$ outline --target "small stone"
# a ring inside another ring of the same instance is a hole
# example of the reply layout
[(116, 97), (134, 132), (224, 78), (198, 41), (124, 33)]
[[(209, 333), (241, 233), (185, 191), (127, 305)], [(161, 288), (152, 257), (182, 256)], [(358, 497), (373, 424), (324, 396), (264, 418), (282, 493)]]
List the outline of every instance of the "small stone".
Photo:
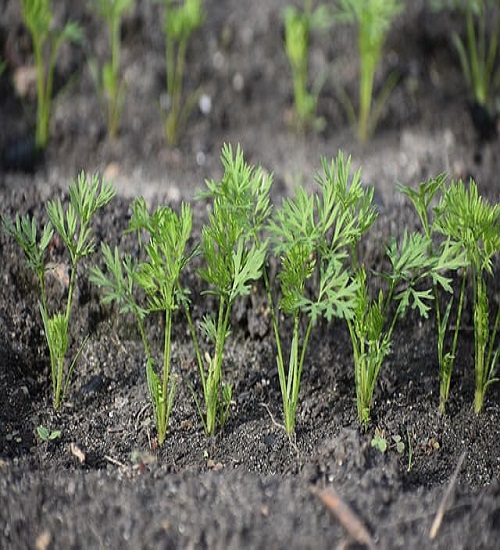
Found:
[(206, 116), (209, 115), (212, 109), (212, 101), (210, 97), (206, 94), (202, 94), (199, 100), (199, 108), (202, 113)]

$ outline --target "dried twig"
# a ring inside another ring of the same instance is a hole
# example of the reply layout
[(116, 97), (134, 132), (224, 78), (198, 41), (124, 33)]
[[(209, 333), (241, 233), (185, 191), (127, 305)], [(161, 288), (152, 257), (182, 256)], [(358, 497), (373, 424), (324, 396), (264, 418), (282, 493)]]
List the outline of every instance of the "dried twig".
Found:
[(429, 539), (432, 540), (436, 537), (440, 527), (450, 498), (452, 494), (454, 488), (461, 468), (464, 460), (466, 456), (466, 451), (463, 451), (459, 459), (456, 467), (451, 477), (446, 490), (441, 501), (439, 506), (431, 528), (429, 534)]
[(129, 470), (129, 467), (123, 463), (116, 459), (108, 455), (104, 455), (104, 459), (108, 462), (118, 467), (127, 471)]
[(359, 518), (341, 498), (333, 487), (320, 490), (313, 486), (310, 491), (320, 499), (322, 503), (326, 506), (339, 521), (353, 540), (364, 545), (370, 550), (375, 550), (375, 545), (371, 536)]

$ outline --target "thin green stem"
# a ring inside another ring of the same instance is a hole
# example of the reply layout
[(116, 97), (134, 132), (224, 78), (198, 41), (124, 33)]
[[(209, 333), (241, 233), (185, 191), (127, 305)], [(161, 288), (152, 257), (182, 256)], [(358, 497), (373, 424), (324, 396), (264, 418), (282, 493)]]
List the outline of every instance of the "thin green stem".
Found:
[(493, 374), (492, 369), (493, 365), (492, 363), (492, 359), (496, 337), (498, 330), (500, 326), (500, 307), (498, 307), (493, 329), (490, 335), (486, 364), (488, 365), (488, 378), (487, 383)]

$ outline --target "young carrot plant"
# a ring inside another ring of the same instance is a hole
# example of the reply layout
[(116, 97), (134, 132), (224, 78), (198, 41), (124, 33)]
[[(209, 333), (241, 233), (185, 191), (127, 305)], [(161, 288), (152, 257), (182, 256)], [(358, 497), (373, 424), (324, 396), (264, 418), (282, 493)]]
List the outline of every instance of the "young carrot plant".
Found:
[[(94, 214), (111, 200), (115, 193), (112, 187), (104, 182), (100, 183), (97, 175), (89, 179), (82, 171), (76, 182), (72, 182), (69, 188), (70, 203), (65, 211), (59, 198), (49, 202), (46, 207), (49, 221), (43, 228), (41, 238), (37, 238), (37, 229), (35, 220), (29, 217), (16, 215), (14, 223), (7, 218), (3, 218), (4, 227), (23, 249), (28, 267), (37, 273), (41, 298), (39, 306), (44, 326), (45, 335), (49, 348), (54, 409), (57, 409), (66, 395), (72, 373), (86, 340), (81, 345), (65, 373), (66, 356), (69, 346), (69, 323), (77, 277), (77, 268), (80, 261), (94, 251), (91, 223)], [(50, 268), (45, 262), (47, 249), (56, 231), (66, 248), (70, 257), (69, 280), (65, 309), (54, 313), (50, 311), (45, 282), (45, 275)]]
[(375, 73), (381, 59), (383, 46), (393, 20), (404, 8), (403, 0), (340, 0), (338, 18), (345, 21), (353, 21), (357, 22), (358, 40), (358, 51), (360, 58), (359, 111), (357, 116), (350, 100), (344, 92), (343, 97), (349, 118), (357, 123), (357, 133), (359, 141), (364, 142), (371, 136), (375, 129), (383, 108), (397, 81), (397, 75), (393, 74), (388, 77), (375, 102), (373, 100)]
[(315, 116), (318, 93), (317, 86), (312, 91), (308, 91), (308, 62), (311, 31), (317, 29), (326, 29), (332, 24), (326, 6), (321, 4), (312, 10), (312, 0), (305, 0), (303, 11), (291, 5), (285, 8), (283, 15), (285, 26), (285, 51), (291, 68), (293, 85), (294, 99), (295, 121), (298, 131), (304, 130), (310, 127), (320, 131), (324, 126), (324, 120)]
[(341, 195), (340, 189), (347, 190), (350, 165), (350, 160), (344, 163), (343, 153), (339, 153), (338, 157), (329, 165), (323, 160), (324, 176), (317, 178), (320, 189), (319, 194), (309, 196), (303, 188), (298, 188), (292, 198), (286, 199), (269, 224), (273, 252), (281, 258), (281, 270), (278, 276), (281, 293), (279, 308), (283, 313), (291, 316), (293, 323), (292, 336), (289, 348), (288, 364), (285, 363), (284, 348), (279, 326), (278, 308), (274, 305), (270, 286), (267, 282), (273, 327), (277, 349), (277, 365), (283, 404), (285, 429), (289, 436), (294, 435), (301, 378), (310, 337), (314, 326), (321, 316), (329, 321), (334, 317), (348, 319), (353, 319), (358, 283), (350, 278), (345, 262), (349, 250), (359, 236), (372, 222), (372, 213), (366, 208), (360, 216), (352, 217), (344, 207), (352, 198), (347, 194)]
[(381, 274), (387, 285), (385, 290), (381, 289), (376, 299), (370, 298), (365, 269), (360, 266), (355, 273), (355, 279), (359, 284), (359, 292), (353, 321), (347, 320), (353, 346), (354, 355), (358, 418), (361, 423), (367, 426), (370, 420), (371, 410), (375, 386), (383, 362), (391, 350), (393, 333), (397, 323), (410, 307), (417, 310), (422, 317), (427, 318), (430, 310), (429, 302), (434, 298), (432, 289), (427, 287), (427, 281), (431, 280), (433, 285), (438, 285), (451, 293), (451, 280), (441, 273), (448, 268), (449, 254), (429, 256), (431, 242), (426, 236), (418, 232), (412, 233), (405, 232), (400, 243), (393, 237), (386, 251), (391, 267), (390, 272)]
[(204, 19), (203, 0), (157, 0), (164, 4), (164, 14), (163, 27), (166, 39), (166, 61), (168, 106), (162, 111), (164, 122), (166, 143), (170, 146), (176, 145), (183, 130), (189, 115), (196, 103), (198, 93), (194, 91), (183, 103), (183, 82), (186, 60), (187, 47), (194, 33), (202, 26)]
[[(500, 204), (492, 205), (480, 196), (475, 182), (471, 180), (467, 188), (462, 181), (452, 182), (443, 194), (439, 203), (435, 210), (436, 216), (434, 224), (437, 231), (461, 247), (465, 255), (467, 266), (472, 281), (475, 366), (475, 390), (474, 409), (477, 414), (483, 409), (485, 392), (492, 383), (498, 380), (495, 376), (500, 349), (497, 343), (497, 335), (500, 324), (500, 307), (497, 307), (497, 312), (494, 318), (493, 326), (490, 326), (490, 301), (487, 294), (487, 275), (493, 275), (492, 259), (500, 250)], [(461, 294), (466, 290), (463, 284)]]
[(110, 59), (102, 66), (101, 75), (95, 75), (98, 82), (98, 89), (104, 91), (102, 99), (106, 106), (106, 110), (108, 133), (112, 139), (116, 138), (118, 131), (125, 95), (125, 85), (119, 75), (120, 63), (120, 27), (122, 19), (125, 14), (132, 6), (134, 0), (93, 0), (92, 4), (97, 12), (106, 23), (111, 47), (111, 52)]
[(463, 75), (467, 84), (477, 104), (483, 107), (488, 107), (491, 99), (493, 88), (498, 85), (498, 79), (495, 81), (495, 70), (499, 43), (500, 23), (500, 11), (497, 0), (468, 0), (464, 2), (457, 0), (433, 0), (432, 4), (435, 9), (440, 10), (450, 8), (459, 11), (465, 19), (466, 31), (465, 41), (457, 33), (453, 33), (453, 41), (457, 51)]
[[(399, 186), (399, 190), (410, 198), (419, 217), (424, 234), (429, 240), (429, 255), (442, 258), (441, 263), (447, 266), (448, 271), (457, 271), (465, 267), (465, 256), (459, 245), (448, 240), (437, 245), (435, 243), (435, 230), (430, 215), (430, 206), (437, 193), (443, 191), (446, 183), (446, 178), (443, 174), (420, 184), (417, 190), (404, 186)], [(455, 317), (455, 325), (453, 332), (451, 347), (446, 348), (446, 336), (450, 327), (450, 316), (455, 295), (452, 293), (443, 312), (440, 304), (437, 283), (433, 282), (433, 289), (437, 334), (437, 350), (440, 379), (440, 411), (444, 414), (449, 396), (450, 386), (456, 353), (464, 301), (467, 270), (462, 269), (461, 286)]]
[[(181, 287), (180, 276), (190, 257), (186, 249), (192, 226), (192, 213), (189, 205), (183, 204), (179, 215), (169, 207), (160, 207), (152, 215), (148, 213), (144, 199), (137, 199), (132, 206), (133, 213), (130, 223), (130, 230), (138, 232), (139, 243), (143, 241), (140, 233), (145, 232), (150, 236), (145, 248), (147, 259), (141, 263), (134, 262), (128, 254), (121, 258), (118, 250), (111, 251), (110, 247), (103, 243), (102, 248), (107, 273), (96, 267), (91, 271), (91, 281), (104, 289), (103, 304), (115, 301), (120, 304), (120, 313), (134, 313), (146, 356), (146, 376), (157, 429), (159, 446), (164, 443), (174, 402), (176, 386), (171, 377), (171, 337), (173, 316), (180, 306), (187, 298), (187, 291)], [(160, 312), (164, 317), (163, 370), (161, 375), (157, 374), (154, 360), (144, 324), (146, 316)], [(139, 304), (136, 297), (136, 287), (142, 289), (146, 298), (146, 305)]]
[(203, 333), (213, 347), (213, 354), (206, 353), (203, 360), (200, 353), (194, 326), (189, 313), (188, 320), (196, 349), (204, 397), (205, 411), (198, 405), (205, 431), (209, 435), (214, 435), (218, 422), (221, 427), (227, 421), (232, 393), (232, 385), (223, 381), (222, 370), (225, 344), (230, 332), (230, 318), (233, 305), (238, 298), (249, 294), (252, 282), (260, 279), (266, 254), (267, 242), (260, 239), (259, 234), (270, 211), (269, 192), (272, 179), (260, 169), (256, 170), (245, 162), (242, 150), (238, 147), (234, 156), (231, 146), (225, 145), (222, 150), (221, 160), (224, 167), (224, 174), (221, 181), (206, 181), (208, 190), (199, 196), (212, 199), (212, 211), (209, 217), (209, 222), (202, 230), (201, 252), (205, 265), (198, 271), (202, 278), (209, 286), (207, 292), (218, 299), (218, 311), (216, 316), (205, 316), (202, 325)]
[(22, 16), (32, 38), (36, 70), (37, 107), (35, 142), (38, 149), (45, 149), (49, 138), (49, 129), (53, 88), (53, 81), (56, 59), (59, 48), (67, 39), (76, 42), (81, 41), (82, 35), (81, 28), (74, 22), (67, 23), (62, 30), (54, 30), (53, 25), (53, 14), (50, 0), (21, 0), (22, 6)]

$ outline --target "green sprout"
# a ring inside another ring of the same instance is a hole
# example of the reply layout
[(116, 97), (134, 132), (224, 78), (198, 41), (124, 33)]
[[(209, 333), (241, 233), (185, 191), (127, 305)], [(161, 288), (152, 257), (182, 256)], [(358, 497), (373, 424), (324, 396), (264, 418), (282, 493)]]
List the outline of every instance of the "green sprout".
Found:
[[(186, 246), (191, 233), (192, 223), (192, 211), (188, 204), (183, 204), (179, 215), (169, 207), (160, 207), (151, 216), (148, 212), (143, 198), (135, 200), (132, 207), (133, 213), (130, 223), (130, 230), (138, 232), (139, 242), (144, 231), (150, 236), (145, 248), (147, 260), (141, 263), (134, 262), (129, 254), (121, 258), (117, 248), (112, 251), (109, 246), (103, 243), (102, 250), (107, 273), (96, 267), (91, 270), (91, 281), (104, 289), (103, 304), (115, 301), (120, 304), (120, 313), (131, 313), (135, 316), (146, 356), (146, 376), (157, 428), (159, 446), (164, 444), (175, 397), (176, 385), (171, 376), (171, 343), (172, 323), (174, 314), (187, 299), (187, 291), (181, 287), (180, 279), (182, 271), (190, 258), (186, 253)], [(155, 363), (144, 325), (145, 316), (160, 312), (164, 317), (163, 372), (161, 378), (155, 370)], [(146, 305), (141, 307), (136, 298), (136, 286), (143, 290), (146, 298)]]
[(384, 429), (376, 428), (375, 433), (371, 441), (371, 447), (376, 448), (380, 453), (384, 454), (388, 450), (395, 450), (399, 454), (403, 454), (405, 450), (405, 445), (403, 441), (401, 436), (396, 434), (391, 436), (390, 440), (388, 440)]
[(199, 196), (213, 201), (209, 222), (202, 230), (201, 251), (205, 265), (199, 270), (200, 277), (210, 286), (206, 293), (218, 298), (218, 312), (216, 317), (206, 315), (202, 324), (202, 331), (214, 349), (212, 356), (207, 352), (202, 360), (193, 323), (187, 309), (188, 321), (195, 345), (202, 385), (205, 408), (204, 414), (197, 401), (205, 432), (209, 435), (214, 435), (218, 422), (221, 427), (227, 421), (232, 395), (232, 386), (223, 380), (222, 371), (225, 344), (230, 332), (230, 315), (236, 299), (250, 294), (252, 281), (260, 280), (268, 243), (260, 241), (259, 234), (270, 211), (269, 194), (272, 179), (260, 169), (256, 170), (245, 162), (242, 150), (239, 145), (234, 155), (230, 145), (223, 146), (221, 160), (225, 170), (221, 181), (206, 181), (207, 191)]
[(436, 10), (453, 9), (461, 13), (465, 19), (466, 29), (466, 36), (464, 41), (457, 33), (453, 33), (453, 41), (457, 51), (463, 75), (468, 86), (476, 102), (483, 107), (488, 107), (490, 102), (493, 89), (499, 83), (495, 78), (495, 68), (499, 43), (500, 21), (500, 13), (497, 0), (432, 0), (432, 5)]
[(308, 89), (308, 61), (311, 29), (325, 29), (332, 25), (326, 6), (320, 4), (313, 12), (312, 7), (312, 0), (305, 0), (304, 9), (300, 10), (290, 5), (285, 8), (283, 14), (285, 26), (285, 51), (291, 68), (293, 84), (295, 119), (296, 126), (299, 131), (312, 127), (317, 130), (321, 130), (324, 126), (324, 120), (315, 116), (319, 87), (315, 86), (311, 93)]
[[(430, 207), (438, 192), (442, 192), (446, 183), (446, 178), (444, 174), (420, 184), (417, 190), (404, 186), (399, 186), (399, 190), (410, 198), (418, 215), (425, 235), (429, 240), (429, 256), (443, 257), (442, 263), (446, 265), (449, 271), (456, 271), (466, 266), (465, 257), (461, 248), (449, 240), (436, 246), (433, 241), (435, 241), (435, 229), (430, 218)], [(456, 309), (456, 316), (451, 347), (446, 348), (446, 338), (450, 325), (450, 319), (454, 298), (452, 293), (443, 312), (439, 300), (437, 283), (433, 283), (433, 288), (437, 334), (437, 349), (440, 378), (440, 411), (444, 414), (449, 396), (451, 379), (455, 360), (464, 302), (465, 288), (467, 271), (463, 269), (462, 279), (458, 305)]]
[(202, 25), (204, 21), (203, 0), (156, 0), (164, 4), (164, 12), (163, 27), (166, 39), (166, 60), (168, 108), (162, 111), (164, 122), (166, 143), (170, 146), (176, 145), (185, 126), (188, 117), (197, 101), (198, 93), (194, 92), (183, 102), (183, 82), (186, 60), (186, 53), (189, 42), (193, 35)]
[(289, 347), (288, 365), (285, 364), (284, 352), (277, 308), (274, 304), (267, 276), (265, 277), (277, 350), (277, 365), (283, 404), (285, 430), (290, 437), (294, 433), (301, 378), (311, 332), (320, 317), (324, 317), (328, 321), (335, 318), (353, 319), (356, 294), (358, 289), (357, 282), (351, 280), (344, 263), (349, 248), (371, 222), (368, 212), (364, 210), (362, 216), (352, 218), (344, 208), (343, 199), (349, 201), (351, 197), (341, 196), (348, 184), (350, 159), (345, 164), (343, 154), (339, 154), (330, 164), (323, 160), (324, 175), (317, 177), (320, 193), (309, 196), (303, 188), (298, 188), (292, 198), (286, 199), (269, 224), (273, 252), (281, 258), (281, 270), (278, 276), (281, 293), (279, 308), (284, 314), (290, 315), (293, 321), (292, 338)]
[(95, 75), (98, 82), (102, 83), (105, 97), (102, 98), (106, 106), (108, 134), (112, 139), (116, 138), (118, 131), (125, 95), (125, 84), (119, 75), (120, 63), (120, 27), (123, 16), (132, 6), (134, 0), (94, 0), (92, 4), (105, 22), (107, 26), (111, 49), (110, 59), (103, 65), (100, 78), (98, 74)]
[(36, 428), (37, 433), (41, 440), (47, 443), (50, 441), (53, 441), (61, 437), (62, 433), (61, 430), (50, 430), (46, 427), (42, 425), (41, 425)]
[(338, 19), (346, 21), (356, 21), (358, 31), (358, 50), (360, 61), (359, 112), (357, 116), (349, 97), (344, 92), (342, 95), (348, 115), (352, 123), (357, 122), (357, 134), (360, 142), (365, 142), (373, 134), (385, 104), (397, 81), (397, 75), (393, 73), (387, 79), (376, 100), (373, 100), (375, 73), (381, 60), (383, 47), (392, 22), (397, 15), (404, 9), (404, 2), (400, 0), (340, 0)]
[[(73, 370), (86, 342), (82, 343), (65, 374), (65, 361), (69, 345), (69, 324), (77, 276), (77, 268), (80, 261), (94, 251), (94, 243), (91, 224), (95, 212), (106, 205), (116, 193), (111, 186), (104, 182), (100, 183), (97, 174), (90, 179), (82, 172), (69, 188), (69, 206), (64, 210), (60, 199), (49, 201), (46, 208), (49, 221), (44, 227), (39, 240), (35, 220), (29, 216), (16, 215), (14, 224), (10, 219), (3, 217), (3, 225), (8, 234), (14, 238), (24, 251), (27, 267), (35, 272), (39, 283), (41, 298), (39, 306), (45, 330), (45, 335), (49, 348), (54, 409), (58, 408), (65, 397)], [(49, 306), (45, 282), (46, 272), (52, 268), (45, 261), (48, 247), (54, 235), (55, 231), (58, 235), (69, 253), (70, 261), (68, 291), (66, 299), (66, 306), (63, 310), (51, 313)]]
[[(495, 376), (500, 349), (496, 345), (496, 339), (500, 323), (500, 307), (498, 307), (493, 326), (490, 326), (490, 302), (487, 292), (487, 275), (493, 275), (492, 259), (500, 250), (500, 204), (493, 205), (479, 195), (476, 183), (471, 179), (467, 188), (462, 181), (454, 182), (445, 190), (435, 211), (436, 218), (434, 223), (436, 231), (448, 238), (463, 250), (472, 281), (473, 299), (474, 346), (475, 364), (475, 390), (474, 409), (477, 414), (482, 410), (486, 391), (491, 384), (499, 379)], [(460, 301), (466, 289), (462, 284)]]
[(21, 0), (22, 6), (22, 17), (31, 35), (36, 68), (37, 109), (35, 142), (38, 149), (45, 149), (49, 138), (49, 129), (53, 88), (53, 80), (57, 53), (61, 45), (68, 40), (79, 42), (82, 38), (82, 32), (80, 27), (74, 22), (67, 23), (62, 30), (54, 30), (53, 25), (53, 14), (50, 0)]

